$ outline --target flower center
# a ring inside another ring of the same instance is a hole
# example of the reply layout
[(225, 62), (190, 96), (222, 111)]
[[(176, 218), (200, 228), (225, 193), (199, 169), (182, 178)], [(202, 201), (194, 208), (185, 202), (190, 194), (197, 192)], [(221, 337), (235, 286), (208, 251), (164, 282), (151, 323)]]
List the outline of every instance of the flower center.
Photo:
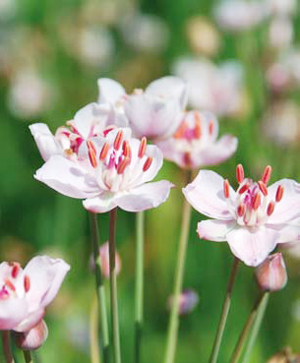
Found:
[[(4, 281), (0, 290), (0, 300), (5, 300), (11, 298), (18, 298), (18, 293), (15, 282), (18, 278), (20, 269), (20, 264), (16, 262), (11, 262), (13, 263), (9, 263), (10, 267), (10, 275), (6, 277)], [(25, 293), (29, 292), (30, 286), (30, 279), (26, 274), (23, 278), (23, 284)]]

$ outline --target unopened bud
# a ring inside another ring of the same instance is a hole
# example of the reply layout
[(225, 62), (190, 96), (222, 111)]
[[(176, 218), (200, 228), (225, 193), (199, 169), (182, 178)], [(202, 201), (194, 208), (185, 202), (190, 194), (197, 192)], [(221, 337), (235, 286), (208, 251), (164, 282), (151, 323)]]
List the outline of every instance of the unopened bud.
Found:
[[(109, 244), (110, 243), (106, 242), (99, 248), (99, 252), (101, 267), (101, 271), (103, 276), (107, 278), (109, 278)], [(115, 259), (115, 270), (117, 275), (118, 275), (121, 269), (121, 259), (118, 253), (119, 252), (116, 252)], [(91, 269), (94, 270), (95, 268), (95, 264), (93, 256), (91, 256), (90, 265)]]
[(28, 331), (26, 332), (16, 332), (15, 335), (15, 340), (16, 344), (20, 349), (25, 350), (35, 350), (37, 349), (44, 343), (48, 336), (48, 329), (46, 323), (42, 319), (37, 325)]
[(281, 253), (275, 253), (275, 254), (268, 256), (266, 260), (261, 264), (257, 267), (255, 272), (258, 283), (262, 290), (272, 291), (276, 291), (282, 289), (286, 285), (287, 281), (287, 276), (285, 264)]
[[(185, 290), (180, 294), (179, 303), (179, 314), (181, 315), (185, 315), (191, 313), (197, 305), (199, 301), (199, 299), (198, 294), (194, 291), (190, 289), (186, 290)], [(173, 297), (171, 296), (168, 301), (168, 307), (171, 311), (171, 309), (173, 302)]]

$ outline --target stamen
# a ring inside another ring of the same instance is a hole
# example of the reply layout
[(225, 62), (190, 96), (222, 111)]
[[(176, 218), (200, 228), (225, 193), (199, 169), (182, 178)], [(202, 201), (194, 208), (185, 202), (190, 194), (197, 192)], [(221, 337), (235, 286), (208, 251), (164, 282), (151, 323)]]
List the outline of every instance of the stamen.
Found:
[(269, 216), (273, 213), (275, 208), (275, 204), (274, 201), (272, 201), (268, 204), (267, 211), (267, 216)]
[(261, 203), (261, 195), (260, 193), (256, 193), (253, 199), (252, 204), (252, 208), (256, 211), (259, 207)]
[(262, 176), (261, 181), (264, 182), (265, 185), (267, 185), (269, 181), (271, 176), (272, 168), (269, 164), (265, 169)]
[(8, 288), (14, 292), (16, 291), (16, 289), (14, 285), (11, 281), (7, 279), (6, 281), (5, 279), (5, 284)]
[(24, 280), (24, 288), (26, 293), (29, 291), (30, 287), (30, 280), (29, 276), (25, 275)]
[(199, 139), (200, 138), (202, 134), (201, 125), (201, 121), (199, 112), (195, 112), (195, 125), (194, 134), (196, 139)]
[(214, 130), (214, 124), (212, 120), (210, 120), (208, 128), (209, 130), (209, 134), (212, 135)]
[(152, 163), (153, 159), (151, 156), (148, 156), (148, 157), (145, 162), (143, 166), (143, 172), (146, 172), (150, 167)]
[(91, 165), (95, 168), (97, 167), (96, 150), (96, 149), (92, 142), (91, 141), (87, 141), (88, 153)]
[(243, 182), (244, 178), (244, 172), (242, 164), (238, 164), (236, 168), (236, 178), (238, 183), (241, 184)]
[(187, 128), (186, 123), (187, 122), (183, 121), (178, 128), (176, 132), (175, 132), (173, 136), (175, 139), (179, 139), (183, 137), (186, 129)]
[(183, 156), (183, 160), (185, 165), (187, 166), (191, 166), (192, 163), (191, 154), (190, 152), (185, 152)]
[(242, 217), (245, 213), (245, 206), (244, 204), (240, 204), (237, 209), (237, 213), (239, 217)]
[(102, 162), (106, 157), (108, 153), (109, 147), (109, 143), (107, 142), (105, 142), (101, 150), (99, 157), (99, 158)]
[(281, 185), (279, 185), (276, 192), (276, 196), (275, 199), (277, 203), (280, 202), (283, 196), (284, 191), (284, 187)]
[(14, 263), (11, 273), (12, 277), (15, 278), (16, 278), (19, 272), (20, 268), (20, 264), (18, 263)]
[(240, 188), (239, 193), (240, 195), (244, 193), (246, 191), (247, 191), (250, 185), (247, 183), (245, 184)]
[(230, 192), (229, 194), (229, 189), (230, 185), (228, 179), (226, 179), (224, 180), (223, 189), (225, 198), (229, 198)]
[(267, 188), (264, 182), (260, 180), (259, 182), (258, 180), (258, 185), (260, 189), (264, 196), (267, 196), (268, 194)]
[(145, 137), (143, 137), (140, 142), (138, 153), (138, 157), (141, 158), (145, 155), (147, 144), (147, 138)]
[(115, 150), (119, 150), (120, 147), (122, 142), (124, 132), (123, 134), (123, 130), (120, 130), (117, 134), (115, 139), (114, 141), (114, 145), (113, 145)]
[(128, 156), (126, 156), (119, 164), (117, 168), (117, 172), (118, 174), (122, 174), (127, 166), (130, 164), (130, 157)]
[(105, 138), (106, 137), (108, 133), (117, 128), (116, 127), (115, 125), (111, 125), (109, 126), (108, 126), (103, 130), (103, 134)]

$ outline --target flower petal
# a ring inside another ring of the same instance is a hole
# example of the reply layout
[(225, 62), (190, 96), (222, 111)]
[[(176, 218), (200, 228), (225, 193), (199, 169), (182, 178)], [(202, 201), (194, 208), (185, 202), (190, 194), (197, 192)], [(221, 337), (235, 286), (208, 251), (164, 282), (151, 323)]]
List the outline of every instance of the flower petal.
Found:
[(261, 227), (251, 230), (247, 228), (240, 227), (232, 230), (227, 235), (227, 240), (231, 250), (234, 255), (244, 262), (247, 266), (256, 266), (263, 262), (268, 255), (276, 246), (279, 237), (279, 233), (274, 230), (267, 228)]
[(109, 211), (115, 208), (117, 205), (114, 197), (116, 193), (113, 193), (108, 191), (100, 194), (97, 197), (89, 198), (83, 201), (83, 204), (84, 208), (94, 213), (104, 213)]
[(26, 316), (26, 318), (21, 321), (18, 325), (13, 328), (14, 331), (19, 332), (26, 332), (33, 328), (33, 327), (37, 325), (37, 324), (44, 316), (46, 312), (45, 308), (41, 308), (37, 310)]
[(120, 208), (130, 212), (134, 212), (143, 211), (149, 209), (154, 208), (166, 201), (169, 196), (170, 190), (173, 186), (173, 184), (166, 180), (162, 180), (157, 182), (149, 183), (143, 185), (132, 190), (128, 194), (124, 194), (116, 198), (115, 200), (117, 204)]
[[(188, 184), (183, 190), (184, 195), (190, 204), (199, 212), (209, 217), (224, 220), (232, 220), (232, 217), (229, 211), (226, 199), (224, 196), (223, 188), (224, 180), (221, 176), (214, 172), (209, 170), (201, 170), (197, 176), (192, 183)], [(231, 198), (233, 198), (235, 193), (231, 186), (229, 190)]]
[(272, 225), (268, 223), (266, 225), (267, 228), (270, 228), (275, 230), (280, 234), (279, 239), (276, 243), (286, 243), (297, 240), (300, 241), (300, 218), (297, 218), (299, 219), (292, 223), (274, 224)]
[(8, 299), (0, 299), (0, 330), (11, 330), (23, 320), (27, 317), (28, 313), (28, 307), (25, 298), (19, 299), (10, 298)]
[(219, 242), (226, 241), (226, 236), (236, 225), (236, 221), (234, 220), (225, 221), (219, 220), (206, 220), (199, 222), (197, 228), (197, 232), (200, 238), (207, 240)]
[(276, 203), (275, 209), (272, 215), (268, 219), (268, 223), (273, 224), (280, 223), (284, 223), (292, 220), (296, 218), (300, 217), (300, 184), (293, 180), (289, 179), (282, 179), (268, 187), (269, 198), (275, 202), (276, 192), (279, 185), (283, 186), (284, 192), (281, 202)]
[(34, 177), (38, 180), (44, 183), (51, 188), (64, 195), (74, 198), (84, 199), (83, 198), (93, 197), (99, 193), (99, 188), (96, 183), (96, 182), (86, 169), (82, 167), (77, 163), (69, 160), (62, 156), (55, 155), (50, 158), (40, 169), (38, 169)]
[(37, 123), (29, 126), (30, 131), (34, 138), (40, 153), (45, 162), (46, 161), (53, 155), (58, 154), (62, 154), (62, 150), (61, 148), (55, 139), (55, 138), (46, 124), (41, 123)]
[(99, 91), (99, 95), (98, 102), (101, 103), (108, 103), (115, 104), (120, 98), (126, 94), (124, 87), (119, 83), (111, 79), (107, 78), (101, 78), (97, 80)]

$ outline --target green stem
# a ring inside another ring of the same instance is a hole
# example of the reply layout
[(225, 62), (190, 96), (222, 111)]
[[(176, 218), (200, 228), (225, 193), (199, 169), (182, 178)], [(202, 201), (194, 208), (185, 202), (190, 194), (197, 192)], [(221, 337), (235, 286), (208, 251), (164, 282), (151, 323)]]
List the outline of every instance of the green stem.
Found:
[(102, 338), (103, 344), (103, 359), (104, 363), (109, 363), (109, 334), (107, 313), (106, 306), (105, 285), (104, 287), (101, 269), (101, 260), (99, 252), (99, 230), (98, 225), (97, 214), (90, 212), (90, 221), (92, 237), (93, 254), (95, 266), (95, 272), (96, 288), (99, 307)]
[(26, 350), (23, 351), (25, 362), (28, 363), (33, 363), (33, 361), (31, 357), (31, 354), (29, 350), (24, 351)]
[(115, 242), (116, 218), (117, 208), (110, 211), (109, 228), (109, 253), (110, 275), (110, 288), (111, 310), (112, 331), (113, 335), (113, 343), (114, 359), (115, 363), (121, 363), (120, 337), (119, 328), (118, 310), (117, 295), (117, 282), (115, 266), (115, 257), (116, 251)]
[(233, 263), (228, 284), (225, 298), (219, 323), (215, 339), (211, 355), (209, 362), (212, 363), (216, 363), (218, 358), (220, 348), (222, 341), (224, 331), (231, 303), (232, 293), (237, 273), (238, 269), (239, 261), (235, 256)]
[[(176, 265), (174, 286), (172, 298), (172, 304), (170, 317), (168, 330), (167, 343), (164, 362), (167, 363), (174, 363), (177, 342), (179, 325), (179, 310), (180, 296), (182, 289), (183, 280), (186, 256), (190, 223), (191, 215), (191, 207), (187, 200), (184, 197), (182, 215), (181, 230), (179, 242), (179, 246)], [(191, 171), (187, 171), (187, 185), (191, 180)]]
[(15, 363), (12, 353), (10, 343), (10, 331), (5, 330), (7, 331), (1, 331), (2, 344), (3, 352), (5, 359), (6, 363)]
[(230, 363), (235, 363), (237, 362), (239, 358), (251, 327), (253, 322), (257, 315), (257, 313), (260, 307), (264, 300), (265, 295), (266, 293), (264, 292), (260, 294), (260, 295), (255, 303), (245, 324), (239, 338), (232, 356)]
[(141, 344), (142, 336), (143, 314), (143, 273), (144, 251), (144, 212), (138, 212), (136, 215), (136, 274), (135, 297), (135, 363), (139, 363), (141, 360)]
[(243, 358), (242, 363), (247, 363), (250, 357), (251, 352), (257, 337), (263, 318), (267, 307), (270, 294), (266, 293), (258, 309), (257, 315), (253, 324), (253, 327), (250, 334), (249, 340), (246, 347), (245, 353)]
[(91, 307), (90, 316), (90, 352), (91, 362), (94, 363), (101, 363), (100, 358), (98, 340), (99, 342), (98, 325), (98, 303), (97, 298), (98, 297), (94, 296)]

